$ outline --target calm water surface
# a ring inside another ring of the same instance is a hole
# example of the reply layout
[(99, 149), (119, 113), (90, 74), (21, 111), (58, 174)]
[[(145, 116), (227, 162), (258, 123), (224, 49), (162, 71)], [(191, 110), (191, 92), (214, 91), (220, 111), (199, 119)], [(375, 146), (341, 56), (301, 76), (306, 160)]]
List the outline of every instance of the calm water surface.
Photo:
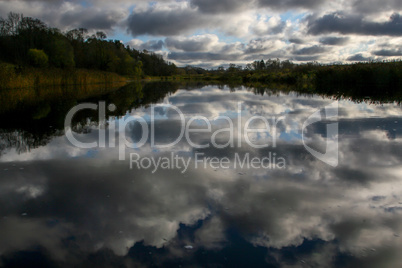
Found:
[[(3, 115), (0, 133), (0, 262), (2, 266), (70, 267), (85, 266), (130, 267), (134, 266), (283, 267), (402, 267), (402, 231), (402, 107), (395, 103), (377, 104), (364, 101), (357, 103), (345, 100), (338, 101), (338, 118), (325, 118), (324, 108), (334, 103), (334, 99), (316, 95), (307, 96), (292, 92), (285, 93), (241, 87), (233, 89), (223, 86), (173, 86), (169, 84), (149, 84), (141, 88), (130, 86), (97, 98), (78, 101), (69, 99), (21, 108)], [(99, 125), (97, 111), (87, 110), (78, 112), (73, 120), (74, 138), (86, 143), (99, 141), (100, 134), (105, 133), (106, 146), (86, 149), (74, 146), (63, 133), (64, 117), (72, 106), (84, 102), (98, 103), (104, 100), (106, 107), (113, 103), (118, 108), (113, 112), (107, 111), (107, 121)], [(325, 154), (326, 142), (338, 139), (338, 165), (334, 167), (313, 156), (303, 145)], [(210, 120), (211, 131), (191, 132), (171, 146), (164, 148), (151, 145), (151, 122), (153, 126), (155, 145), (173, 143), (181, 134), (183, 119), (194, 129), (207, 129), (206, 119)], [(249, 128), (264, 128), (262, 118), (266, 118), (271, 128), (245, 137), (241, 131), (252, 116), (260, 116)], [(303, 128), (303, 123), (320, 108), (322, 120)], [(127, 142), (139, 142), (144, 136), (144, 144), (138, 148), (119, 147), (125, 134)], [(137, 122), (129, 123), (123, 132), (118, 127), (131, 116), (142, 118), (145, 129)], [(338, 135), (329, 134), (328, 125), (338, 122)], [(226, 161), (222, 167), (210, 161)], [(191, 143), (210, 146), (197, 148)], [(163, 104), (175, 105), (175, 110)], [(255, 157), (254, 167), (249, 163)], [(176, 111), (182, 111), (182, 119)], [(212, 140), (220, 146), (212, 146)]]

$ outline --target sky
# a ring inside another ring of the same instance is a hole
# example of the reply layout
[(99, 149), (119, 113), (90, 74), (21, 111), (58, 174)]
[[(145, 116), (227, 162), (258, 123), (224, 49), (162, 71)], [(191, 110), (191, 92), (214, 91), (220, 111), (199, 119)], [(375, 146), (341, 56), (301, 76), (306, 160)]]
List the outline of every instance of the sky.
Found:
[(398, 0), (252, 0), (161, 0), (157, 1), (135, 0), (36, 0), (0, 0), (0, 17), (6, 17), (9, 12), (21, 13), (25, 16), (38, 18), (52, 27), (56, 27), (64, 31), (81, 27), (86, 28), (91, 31), (104, 31), (110, 39), (116, 39), (133, 48), (141, 50), (146, 49), (163, 55), (165, 59), (181, 66), (191, 65), (207, 68), (213, 68), (230, 63), (244, 65), (255, 60), (275, 58), (297, 62), (317, 61), (324, 63), (398, 59), (402, 57), (402, 1)]

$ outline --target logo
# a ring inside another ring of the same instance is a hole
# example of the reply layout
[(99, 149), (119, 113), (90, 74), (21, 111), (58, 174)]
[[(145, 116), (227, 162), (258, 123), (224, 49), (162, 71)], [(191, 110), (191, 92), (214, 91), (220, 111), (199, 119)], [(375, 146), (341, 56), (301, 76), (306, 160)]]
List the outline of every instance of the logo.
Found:
[(333, 167), (338, 167), (338, 136), (339, 122), (328, 123), (326, 127), (326, 149), (324, 154), (308, 146), (305, 141), (306, 141), (304, 134), (307, 127), (315, 123), (324, 121), (324, 119), (321, 115), (321, 112), (325, 112), (325, 121), (330, 121), (328, 120), (334, 121), (338, 120), (338, 103), (337, 101), (327, 106), (323, 109), (318, 110), (311, 115), (304, 123), (302, 129), (302, 138), (303, 144), (306, 150), (315, 157), (325, 163)]
[[(119, 160), (126, 160), (126, 148), (137, 150), (147, 144), (154, 150), (172, 148), (180, 142), (185, 141), (193, 150), (213, 147), (217, 149), (239, 147), (245, 145), (257, 149), (270, 147), (277, 148), (278, 126), (279, 122), (285, 123), (284, 116), (269, 119), (260, 115), (254, 115), (246, 119), (242, 118), (242, 103), (238, 103), (237, 115), (232, 117), (221, 115), (214, 118), (208, 118), (201, 116), (186, 117), (178, 107), (168, 104), (151, 105), (149, 115), (143, 117), (132, 115), (127, 115), (118, 120), (106, 121), (106, 110), (115, 111), (116, 107), (112, 104), (106, 107), (105, 101), (98, 104), (88, 103), (80, 104), (72, 108), (68, 113), (65, 119), (65, 135), (71, 144), (82, 149), (113, 147), (118, 147)], [(312, 155), (323, 162), (333, 167), (338, 166), (338, 102), (334, 102), (324, 108), (316, 111), (303, 123), (301, 139), (306, 150)], [(98, 110), (99, 125), (98, 130), (98, 141), (88, 142), (80, 142), (74, 137), (71, 125), (75, 114), (83, 109)], [(155, 133), (159, 129), (154, 125), (157, 121), (156, 111), (172, 115), (181, 123), (175, 127), (180, 127), (180, 133), (178, 137), (168, 137), (176, 139), (170, 143), (156, 144)], [(326, 132), (321, 134), (325, 139), (325, 152), (321, 152), (311, 147), (315, 141), (305, 135), (308, 127), (318, 123), (326, 123)], [(140, 158), (139, 154), (130, 153), (131, 164), (136, 163), (141, 166), (171, 166), (162, 161), (152, 158)], [(126, 136), (127, 126), (131, 130), (140, 128), (141, 138), (136, 142), (128, 140)], [(256, 159), (252, 158), (253, 166), (258, 166), (271, 166), (271, 154), (269, 158)], [(193, 140), (194, 136), (200, 136), (204, 134), (211, 140), (204, 140), (202, 145)], [(227, 138), (227, 142), (218, 141), (217, 136), (223, 134)], [(228, 126), (224, 128), (216, 122), (224, 120)], [(175, 158), (175, 163), (181, 163), (181, 158)], [(250, 140), (250, 135), (255, 138)], [(117, 133), (118, 139), (114, 139)], [(104, 127), (107, 122), (108, 128)], [(106, 136), (110, 137), (107, 142)]]

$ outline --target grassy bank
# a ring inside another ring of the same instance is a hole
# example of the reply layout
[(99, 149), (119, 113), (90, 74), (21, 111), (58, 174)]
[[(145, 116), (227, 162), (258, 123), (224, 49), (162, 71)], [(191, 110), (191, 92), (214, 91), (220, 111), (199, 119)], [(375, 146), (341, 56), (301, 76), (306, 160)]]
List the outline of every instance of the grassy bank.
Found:
[(111, 84), (101, 83), (97, 84), (79, 85), (75, 85), (60, 87), (61, 86), (34, 87), (7, 89), (0, 90), (0, 98), (1, 102), (0, 109), (0, 114), (27, 106), (36, 105), (42, 103), (51, 102), (57, 100), (80, 100), (114, 91), (119, 88), (126, 85), (126, 82), (118, 82)]
[(78, 69), (67, 69), (47, 68), (19, 67), (15, 65), (4, 63), (0, 63), (0, 89), (10, 89), (34, 87), (67, 86), (76, 85), (83, 86), (93, 84), (110, 84), (118, 82), (125, 82), (127, 79), (115, 73), (94, 70)]

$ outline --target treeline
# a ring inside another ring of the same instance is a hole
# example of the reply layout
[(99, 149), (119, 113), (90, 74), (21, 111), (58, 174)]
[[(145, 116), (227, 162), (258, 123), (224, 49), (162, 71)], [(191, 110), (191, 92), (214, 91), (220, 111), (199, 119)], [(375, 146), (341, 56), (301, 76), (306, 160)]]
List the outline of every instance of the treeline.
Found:
[(27, 66), (43, 68), (51, 67), (65, 69), (80, 68), (111, 72), (135, 78), (140, 78), (146, 76), (168, 76), (176, 73), (177, 68), (173, 63), (165, 62), (161, 56), (145, 51), (141, 52), (126, 46), (117, 40), (107, 40), (106, 34), (102, 32), (96, 32), (95, 34), (89, 35), (86, 29), (81, 28), (63, 32), (56, 28), (51, 28), (41, 21), (37, 19), (29, 17), (24, 17), (22, 14), (10, 13), (7, 18), (0, 18), (0, 61), (11, 63), (16, 65), (16, 72), (20, 71)]
[(303, 64), (295, 64), (289, 61), (271, 60), (266, 61), (262, 60), (248, 64), (244, 67), (231, 64), (225, 70), (222, 66), (216, 70), (208, 72), (210, 76), (214, 76), (216, 80), (227, 81), (235, 81), (243, 83), (261, 83), (265, 84), (282, 83), (293, 85), (300, 90), (323, 91), (336, 93), (351, 90), (356, 94), (363, 96), (372, 96), (391, 93), (402, 90), (402, 60), (375, 62), (365, 62), (349, 64), (338, 64), (324, 65), (317, 62), (311, 62)]

